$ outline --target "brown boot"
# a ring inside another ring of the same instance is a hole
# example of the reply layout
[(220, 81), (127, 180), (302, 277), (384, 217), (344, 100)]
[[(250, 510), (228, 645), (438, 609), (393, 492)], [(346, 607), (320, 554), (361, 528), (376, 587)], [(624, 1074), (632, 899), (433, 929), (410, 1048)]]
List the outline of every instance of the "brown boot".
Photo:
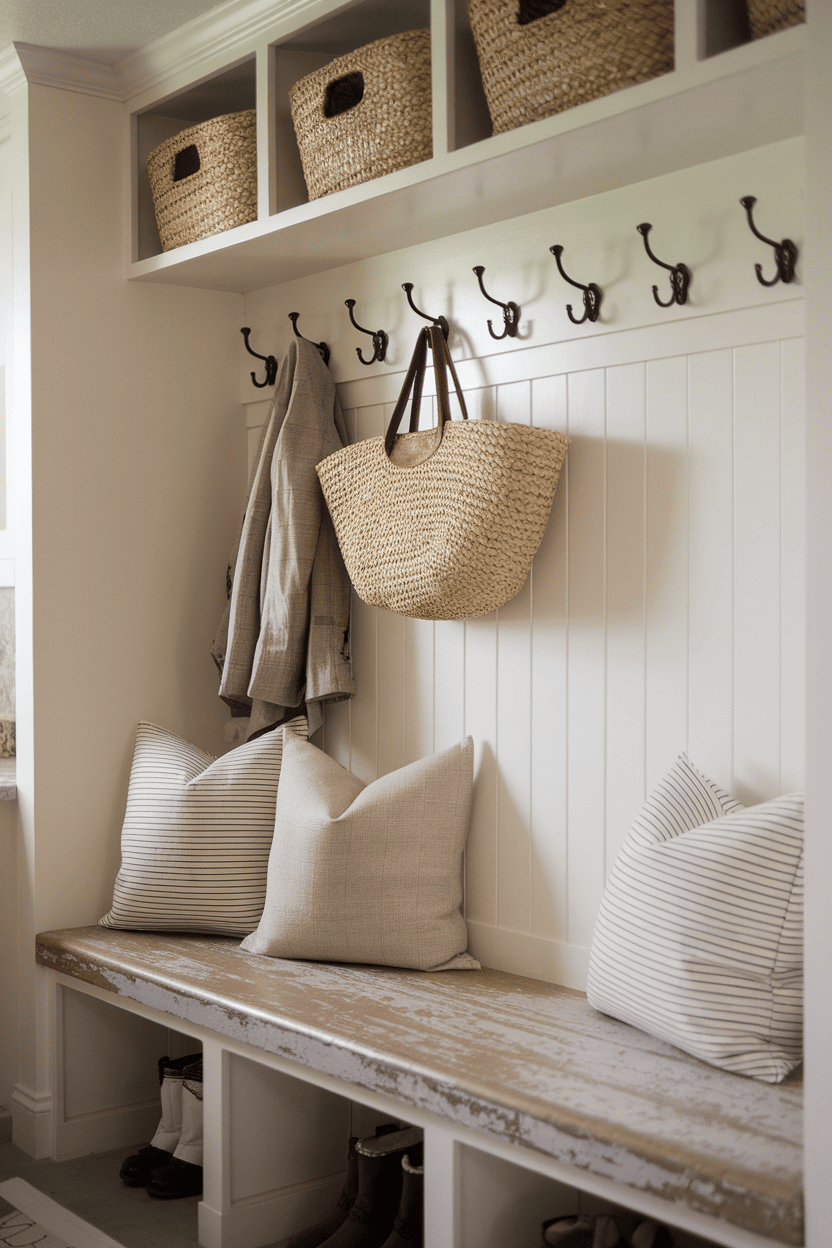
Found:
[(358, 1141), (356, 1145), (359, 1173), (359, 1193), (346, 1219), (335, 1233), (320, 1248), (381, 1248), (390, 1235), (400, 1207), (403, 1183), (402, 1156), (407, 1149), (415, 1147), (421, 1140), (422, 1132), (417, 1128), (410, 1128), (382, 1137), (372, 1137)]

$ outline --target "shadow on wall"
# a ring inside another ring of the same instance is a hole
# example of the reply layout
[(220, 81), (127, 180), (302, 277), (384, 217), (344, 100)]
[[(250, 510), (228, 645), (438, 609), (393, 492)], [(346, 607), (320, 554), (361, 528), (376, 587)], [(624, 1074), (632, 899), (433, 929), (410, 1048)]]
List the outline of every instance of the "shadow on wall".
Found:
[(15, 592), (13, 587), (1, 587), (0, 592), (0, 757), (12, 757), (15, 753), (15, 622), (14, 618)]

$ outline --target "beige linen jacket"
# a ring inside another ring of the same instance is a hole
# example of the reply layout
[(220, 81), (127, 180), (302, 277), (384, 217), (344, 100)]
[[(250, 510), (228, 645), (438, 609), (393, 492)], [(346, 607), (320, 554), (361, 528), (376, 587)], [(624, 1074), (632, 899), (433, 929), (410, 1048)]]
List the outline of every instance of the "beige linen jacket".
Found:
[(350, 648), (350, 584), (314, 465), (349, 441), (332, 377), (314, 344), (295, 337), (281, 364), (272, 405), (261, 438), (255, 473), (239, 538), (229, 568), (230, 598), (211, 651), (221, 672), (220, 695), (235, 709), (251, 706), (248, 736), (302, 712), (305, 702), (310, 734), (322, 723), (322, 701), (350, 698), (354, 692)]

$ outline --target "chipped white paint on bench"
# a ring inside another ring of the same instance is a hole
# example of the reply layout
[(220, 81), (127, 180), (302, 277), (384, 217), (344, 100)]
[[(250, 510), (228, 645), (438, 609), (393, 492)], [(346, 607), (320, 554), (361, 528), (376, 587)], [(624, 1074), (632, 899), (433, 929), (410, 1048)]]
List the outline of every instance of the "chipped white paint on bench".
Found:
[(387, 969), (274, 960), (243, 952), (236, 941), (223, 938), (118, 932), (90, 927), (41, 934), (37, 943), (37, 961), (53, 970), (353, 1085), (392, 1097), (401, 1103), (624, 1185), (789, 1245), (802, 1245), (802, 1088), (796, 1077), (774, 1087), (714, 1069), (645, 1034), (594, 1012), (578, 992), (496, 971), (427, 974)]

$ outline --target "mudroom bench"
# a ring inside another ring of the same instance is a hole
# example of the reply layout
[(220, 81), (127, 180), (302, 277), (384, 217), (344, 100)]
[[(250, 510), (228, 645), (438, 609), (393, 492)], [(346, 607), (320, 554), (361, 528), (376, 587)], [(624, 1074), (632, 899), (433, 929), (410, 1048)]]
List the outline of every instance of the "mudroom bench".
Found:
[(433, 1248), (494, 1248), (540, 1241), (518, 1224), (573, 1211), (576, 1201), (612, 1202), (680, 1228), (679, 1245), (693, 1244), (697, 1234), (729, 1248), (803, 1244), (802, 1155), (802, 1086), (797, 1076), (773, 1087), (714, 1069), (624, 1024), (598, 1015), (576, 991), (494, 970), (434, 973), (276, 960), (243, 952), (237, 939), (115, 931), (94, 926), (41, 933), (36, 954), (55, 1014), (58, 1121), (72, 1127), (73, 1097), (69, 1084), (68, 998), (86, 1001), (92, 1018), (135, 1014), (202, 1044), (204, 1057), (205, 1187), (199, 1210), (199, 1240), (208, 1248), (250, 1248), (275, 1241), (315, 1219), (340, 1188), (346, 1142), (375, 1113), (425, 1128), (426, 1244)]

